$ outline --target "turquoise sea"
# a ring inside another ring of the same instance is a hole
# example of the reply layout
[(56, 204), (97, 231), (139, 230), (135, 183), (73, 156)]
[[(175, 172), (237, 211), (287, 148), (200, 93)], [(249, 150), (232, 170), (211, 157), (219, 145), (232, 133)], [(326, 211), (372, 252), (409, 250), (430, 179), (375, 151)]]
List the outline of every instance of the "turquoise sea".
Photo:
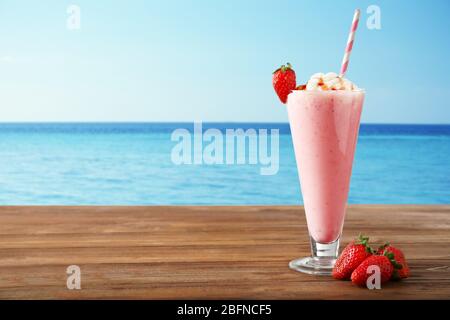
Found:
[[(290, 133), (288, 124), (274, 123), (215, 123), (203, 124), (203, 129), (216, 128), (223, 132), (227, 129), (279, 129), (279, 169), (277, 175), (260, 175), (261, 165), (242, 164), (238, 165), (177, 165), (172, 162), (171, 151), (177, 143), (171, 140), (171, 133), (178, 128), (193, 129), (193, 123), (0, 123), (0, 205), (87, 205), (91, 204), (116, 205), (165, 204), (298, 204), (302, 202)], [(355, 159), (349, 199), (349, 203), (430, 204), (450, 203), (450, 125), (366, 125), (362, 124)]]

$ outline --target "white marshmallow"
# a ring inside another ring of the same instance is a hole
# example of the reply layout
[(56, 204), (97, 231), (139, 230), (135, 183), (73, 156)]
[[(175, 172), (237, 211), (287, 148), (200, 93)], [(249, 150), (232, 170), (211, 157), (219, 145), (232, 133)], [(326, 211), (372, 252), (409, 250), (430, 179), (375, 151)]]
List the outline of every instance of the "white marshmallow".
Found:
[(321, 87), (318, 85), (321, 80), (321, 78), (312, 78), (307, 82), (306, 89), (307, 90), (316, 90)]
[(344, 90), (353, 90), (353, 85), (348, 79), (344, 78), (342, 79), (343, 81), (343, 86)]
[(333, 72), (330, 72), (326, 74), (323, 77), (323, 78), (325, 82), (331, 80), (338, 78), (338, 75), (337, 74)]
[(340, 90), (341, 88), (342, 87), (340, 78), (333, 78), (329, 80), (324, 80), (324, 82), (327, 88), (331, 90), (331, 89)]

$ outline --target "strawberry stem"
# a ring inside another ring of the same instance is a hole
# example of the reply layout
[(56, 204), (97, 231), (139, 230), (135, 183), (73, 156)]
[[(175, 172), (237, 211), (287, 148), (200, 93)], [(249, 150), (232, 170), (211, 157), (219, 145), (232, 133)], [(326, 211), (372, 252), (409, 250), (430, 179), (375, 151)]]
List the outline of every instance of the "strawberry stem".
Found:
[(383, 255), (387, 257), (390, 261), (392, 265), (393, 265), (395, 269), (401, 269), (403, 268), (402, 264), (398, 263), (395, 259), (394, 253), (385, 251)]
[(385, 244), (383, 244), (383, 245), (379, 247), (377, 251), (383, 251), (384, 253), (385, 248), (389, 246), (390, 244), (389, 242), (385, 242)]
[(289, 62), (285, 65), (283, 65), (279, 68), (274, 71), (273, 74), (277, 73), (279, 71), (283, 72), (283, 73), (290, 69), (292, 69), (292, 66)]
[(369, 245), (369, 237), (365, 236), (360, 233), (358, 237), (355, 242), (356, 244), (360, 244), (364, 246), (366, 251), (367, 252), (373, 254), (374, 252), (374, 251)]

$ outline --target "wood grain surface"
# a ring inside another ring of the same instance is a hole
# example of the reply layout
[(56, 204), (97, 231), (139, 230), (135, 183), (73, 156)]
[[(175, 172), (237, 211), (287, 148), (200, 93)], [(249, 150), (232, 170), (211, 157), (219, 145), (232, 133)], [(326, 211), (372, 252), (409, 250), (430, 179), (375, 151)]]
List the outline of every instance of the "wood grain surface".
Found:
[[(358, 288), (346, 281), (337, 281), (329, 277), (310, 276), (290, 270), (287, 263), (292, 259), (309, 254), (309, 243), (303, 208), (298, 206), (212, 206), (95, 207), (84, 206), (70, 207), (60, 206), (0, 207), (0, 299), (7, 299), (281, 299), (450, 299), (450, 206), (424, 206), (354, 205), (349, 207), (344, 228), (343, 246), (360, 232), (370, 235), (375, 244), (388, 240), (404, 249), (410, 265), (412, 276), (404, 281), (387, 283), (380, 291)], [(68, 290), (66, 286), (66, 267), (77, 264), (81, 269), (81, 290)]]

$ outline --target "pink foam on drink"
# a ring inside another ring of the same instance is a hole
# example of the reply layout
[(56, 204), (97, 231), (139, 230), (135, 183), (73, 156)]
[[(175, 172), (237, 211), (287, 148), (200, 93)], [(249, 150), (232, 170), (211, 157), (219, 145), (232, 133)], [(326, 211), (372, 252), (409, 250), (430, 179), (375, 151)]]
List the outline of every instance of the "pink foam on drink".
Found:
[(342, 231), (346, 209), (352, 166), (357, 139), (364, 96), (364, 91), (304, 91), (294, 90), (288, 97), (287, 106), (291, 130), (305, 208), (309, 233), (319, 243), (329, 243), (338, 239)]

